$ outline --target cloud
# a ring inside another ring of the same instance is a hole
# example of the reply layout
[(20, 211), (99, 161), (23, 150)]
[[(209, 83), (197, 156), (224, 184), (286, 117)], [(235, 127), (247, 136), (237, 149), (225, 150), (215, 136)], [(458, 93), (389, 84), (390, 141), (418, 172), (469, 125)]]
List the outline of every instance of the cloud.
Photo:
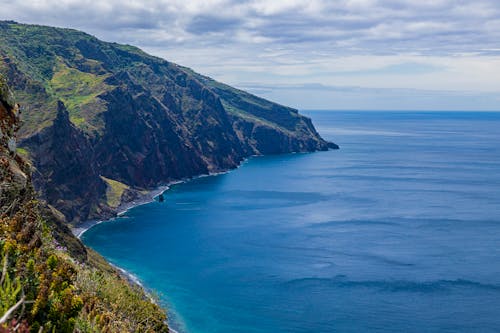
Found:
[[(500, 94), (459, 91), (446, 91), (418, 89), (401, 89), (367, 88), (352, 86), (328, 86), (320, 84), (292, 85), (266, 85), (244, 84), (240, 87), (251, 92), (276, 101), (280, 103), (291, 103), (300, 109), (309, 110), (333, 109), (338, 110), (386, 110), (413, 111), (417, 110), (430, 111), (444, 110), (463, 111), (499, 111), (500, 99)], [(301, 98), (306, 95), (307, 99)]]
[(241, 23), (239, 20), (231, 18), (220, 17), (207, 15), (199, 15), (192, 18), (186, 28), (187, 32), (197, 35), (204, 35), (209, 33), (220, 32), (230, 32), (235, 30)]
[(21, 22), (70, 27), (86, 31), (106, 40), (137, 45), (154, 54), (189, 67), (232, 84), (239, 85), (243, 82), (293, 83), (308, 84), (318, 82), (325, 85), (351, 85), (366, 87), (430, 89), (442, 91), (451, 90), (484, 92), (498, 90), (500, 51), (498, 44), (500, 37), (500, 2), (496, 0), (341, 0), (337, 1), (321, 0), (275, 0), (109, 0), (105, 1), (77, 0), (0, 0), (0, 19), (13, 19)]
[(260, 40), (278, 43), (300, 43), (312, 45), (319, 41), (332, 45), (349, 45), (346, 51), (351, 53), (358, 49), (377, 54), (404, 47), (407, 51), (422, 52), (431, 49), (435, 52), (451, 53), (476, 51), (481, 48), (495, 47), (500, 33), (498, 27), (500, 4), (495, 0), (459, 1), (441, 1), (345, 0), (333, 2), (326, 0), (300, 1), (296, 0), (280, 1), (254, 0), (241, 1), (219, 0), (189, 1), (169, 0), (120, 0), (96, 1), (82, 0), (2, 0), (2, 18), (41, 23), (69, 26), (90, 30), (101, 36), (113, 35), (134, 28), (149, 30), (173, 31), (182, 35), (183, 39), (171, 38), (176, 43), (200, 43), (208, 33), (216, 32), (221, 34), (213, 39), (222, 39), (229, 44), (242, 42), (239, 35), (250, 35), (258, 37), (252, 41), (258, 44)]

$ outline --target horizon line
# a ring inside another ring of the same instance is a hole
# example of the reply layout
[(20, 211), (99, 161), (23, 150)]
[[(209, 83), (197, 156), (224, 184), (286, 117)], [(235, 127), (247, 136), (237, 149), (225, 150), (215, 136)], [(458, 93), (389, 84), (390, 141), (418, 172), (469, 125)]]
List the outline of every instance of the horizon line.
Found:
[(374, 109), (333, 109), (301, 108), (297, 108), (297, 110), (302, 111), (310, 111), (325, 112), (329, 111), (342, 112), (342, 111), (349, 112), (447, 112), (480, 113), (500, 113), (500, 109), (498, 110), (452, 110), (440, 109), (442, 110), (437, 109), (433, 110), (429, 109)]

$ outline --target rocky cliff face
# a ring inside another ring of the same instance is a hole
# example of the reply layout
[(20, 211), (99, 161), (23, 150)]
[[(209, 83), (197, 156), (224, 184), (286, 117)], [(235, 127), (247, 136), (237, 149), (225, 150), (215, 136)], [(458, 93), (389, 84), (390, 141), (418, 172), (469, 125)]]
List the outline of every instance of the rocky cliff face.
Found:
[[(12, 96), (2, 76), (0, 75), (0, 303), (0, 332), (169, 332), (165, 312), (149, 300), (141, 288), (131, 285), (124, 279), (96, 253), (85, 248), (64, 223), (64, 217), (51, 206), (37, 200), (31, 183), (30, 166), (17, 152), (15, 136), (19, 126), (20, 106), (13, 103)], [(55, 164), (69, 160), (68, 171), (77, 179), (66, 187), (58, 190), (72, 193), (79, 176), (86, 179), (88, 170), (74, 170), (81, 167), (81, 155), (70, 151), (81, 147), (73, 145), (82, 139), (69, 122), (67, 112), (61, 103), (54, 125), (55, 132), (46, 131), (38, 136), (40, 145), (49, 144), (54, 149), (62, 148), (61, 155), (50, 161), (53, 156), (38, 156), (45, 163)], [(53, 146), (59, 137), (67, 137), (75, 140), (63, 146)]]
[[(4, 78), (0, 75), (0, 219), (8, 216), (10, 217), (20, 213), (25, 214), (22, 209), (33, 209), (33, 214), (21, 215), (29, 217), (23, 218), (19, 226), (20, 230), (34, 230), (40, 226), (35, 225), (39, 214), (45, 217), (47, 224), (54, 229), (53, 236), (68, 248), (73, 257), (81, 261), (86, 260), (86, 251), (82, 243), (72, 236), (71, 232), (64, 222), (64, 217), (59, 215), (56, 210), (43, 202), (40, 206), (31, 204), (37, 199), (32, 185), (31, 172), (31, 166), (18, 152), (16, 141), (16, 135), (19, 128), (21, 114), (19, 104), (14, 103), (12, 95)], [(40, 241), (37, 236), (28, 242), (35, 244)], [(30, 223), (35, 218), (35, 222)]]
[(0, 72), (6, 76), (24, 110), (21, 145), (26, 149), (36, 168), (34, 175), (35, 184), (45, 199), (71, 222), (111, 215), (119, 200), (131, 200), (143, 191), (176, 179), (234, 168), (246, 157), (256, 154), (269, 154), (323, 150), (338, 147), (321, 139), (308, 118), (302, 116), (296, 110), (273, 103), (207, 78), (188, 69), (149, 55), (134, 47), (104, 42), (84, 33), (74, 30), (0, 22)]
[(76, 220), (80, 216), (92, 216), (96, 210), (108, 208), (99, 200), (106, 194), (106, 185), (99, 180), (99, 175), (94, 162), (95, 151), (91, 141), (85, 133), (78, 129), (70, 122), (68, 112), (63, 103), (59, 101), (57, 115), (53, 122), (52, 126), (45, 128), (24, 140), (23, 145), (29, 150), (31, 159), (35, 162), (36, 167), (35, 176), (35, 187), (40, 190), (41, 196), (63, 213), (68, 221)]
[(29, 193), (29, 167), (16, 153), (16, 140), (15, 135), (17, 131), (19, 122), (19, 106), (13, 103), (11, 95), (4, 80), (0, 76), (0, 205), (1, 213), (8, 214), (17, 210), (20, 203), (25, 201)]

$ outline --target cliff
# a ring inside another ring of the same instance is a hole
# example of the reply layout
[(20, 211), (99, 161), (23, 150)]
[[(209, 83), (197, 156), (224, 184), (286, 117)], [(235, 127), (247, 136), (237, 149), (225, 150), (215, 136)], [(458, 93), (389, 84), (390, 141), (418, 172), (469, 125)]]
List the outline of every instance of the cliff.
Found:
[[(19, 155), (16, 145), (16, 133), (19, 127), (20, 107), (15, 103), (4, 79), (0, 76), (0, 261), (0, 332), (168, 332), (165, 313), (147, 297), (142, 289), (130, 285), (96, 253), (86, 248), (70, 232), (55, 209), (44, 202), (37, 201), (31, 181), (30, 164)], [(62, 110), (59, 117), (63, 119), (65, 115)]]
[(64, 215), (68, 222), (111, 216), (121, 202), (132, 200), (148, 190), (173, 180), (235, 168), (244, 158), (257, 154), (272, 154), (294, 152), (305, 152), (338, 148), (335, 144), (324, 141), (315, 130), (311, 120), (299, 114), (296, 110), (273, 103), (205, 77), (189, 69), (150, 55), (132, 46), (103, 42), (92, 36), (76, 30), (4, 22), (0, 22), (0, 73), (4, 74), (24, 109), (23, 125), (20, 130), (20, 146), (35, 166), (34, 183), (45, 200)]

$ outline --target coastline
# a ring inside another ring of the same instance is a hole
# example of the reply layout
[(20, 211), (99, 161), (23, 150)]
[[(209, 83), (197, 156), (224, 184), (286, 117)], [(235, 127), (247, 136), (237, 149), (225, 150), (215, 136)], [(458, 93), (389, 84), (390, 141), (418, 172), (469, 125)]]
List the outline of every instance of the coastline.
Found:
[[(171, 186), (184, 183), (201, 178), (215, 176), (228, 173), (240, 167), (244, 164), (251, 158), (255, 156), (248, 157), (250, 158), (245, 158), (236, 168), (223, 171), (199, 175), (179, 180), (172, 181), (166, 185), (161, 185), (154, 189), (149, 191), (137, 200), (135, 200), (121, 204), (117, 209), (116, 216), (106, 219), (85, 221), (77, 227), (71, 228), (72, 233), (80, 240), (82, 235), (96, 225), (114, 220), (124, 215), (129, 210), (139, 206), (153, 202), (157, 196), (169, 190)], [(132, 285), (135, 285), (144, 290), (145, 295), (150, 299), (150, 301), (157, 304), (157, 301), (152, 297), (150, 293), (137, 276), (117, 265), (110, 262), (105, 258), (108, 263), (127, 281)], [(169, 333), (182, 333), (172, 328), (169, 323)]]
[(85, 221), (80, 224), (76, 227), (71, 227), (72, 232), (79, 240), (83, 234), (94, 226), (106, 222), (111, 221), (125, 214), (129, 210), (135, 207), (143, 205), (149, 203), (153, 202), (155, 198), (169, 189), (173, 185), (184, 182), (182, 181), (174, 181), (165, 185), (161, 185), (154, 189), (149, 191), (145, 194), (141, 196), (136, 200), (131, 201), (120, 204), (116, 209), (117, 211), (116, 215), (106, 219), (96, 220), (91, 220)]
[[(157, 196), (166, 192), (174, 185), (181, 184), (201, 178), (222, 175), (238, 169), (245, 164), (251, 159), (262, 155), (253, 155), (243, 159), (235, 168), (222, 171), (203, 174), (172, 181), (165, 185), (161, 185), (152, 190), (148, 191), (138, 199), (128, 202), (123, 203), (117, 208), (117, 212), (115, 216), (106, 219), (85, 221), (77, 227), (71, 228), (72, 233), (79, 239), (81, 240), (82, 235), (96, 225), (114, 220), (121, 217), (129, 211), (129, 210), (139, 206), (153, 202)], [(156, 301), (147, 290), (138, 277), (124, 269), (116, 265), (111, 263), (105, 258), (108, 263), (118, 271), (130, 284), (134, 284), (143, 289), (146, 295), (152, 302), (156, 303)], [(174, 329), (172, 329), (169, 324), (169, 331), (172, 333), (182, 333)], [(290, 154), (306, 154), (310, 152), (291, 152)]]
[[(243, 165), (248, 162), (248, 160), (259, 155), (252, 155), (242, 160), (235, 168), (222, 171), (199, 175), (169, 182), (167, 185), (161, 185), (154, 189), (147, 192), (137, 200), (123, 203), (118, 207), (116, 215), (110, 218), (99, 220), (89, 220), (84, 222), (77, 227), (72, 227), (71, 231), (77, 238), (81, 240), (82, 235), (96, 225), (114, 220), (121, 217), (129, 210), (139, 206), (153, 202), (157, 196), (166, 192), (174, 185), (185, 183), (196, 179), (220, 175), (228, 173), (239, 168)], [(121, 274), (123, 278), (127, 280), (131, 284), (135, 285), (143, 289), (145, 294), (152, 302), (156, 303), (156, 301), (147, 290), (138, 277), (124, 269), (110, 262), (105, 258), (107, 262)], [(172, 328), (169, 326), (169, 333), (182, 333)]]
[[(177, 185), (201, 178), (222, 175), (230, 172), (239, 168), (246, 163), (252, 158), (264, 155), (252, 155), (245, 158), (234, 168), (216, 172), (212, 172), (207, 174), (202, 174), (172, 181), (164, 185), (160, 185), (152, 190), (148, 190), (144, 195), (142, 195), (137, 199), (132, 201), (121, 203), (116, 209), (117, 212), (115, 216), (98, 220), (88, 220), (81, 223), (74, 227), (70, 227), (71, 231), (75, 237), (81, 240), (83, 234), (94, 226), (102, 223), (111, 221), (122, 216), (127, 213), (127, 211), (136, 207), (153, 202), (158, 195), (166, 193), (173, 185)], [(295, 151), (290, 154), (296, 153)]]
[[(117, 270), (119, 274), (131, 284), (136, 285), (141, 288), (152, 303), (158, 304), (156, 300), (151, 296), (151, 294), (142, 283), (138, 277), (126, 270), (108, 261), (108, 262), (113, 268)], [(170, 323), (168, 326), (169, 330), (170, 333), (181, 333), (176, 330), (170, 327)], [(167, 317), (167, 324), (168, 322), (168, 315)]]

